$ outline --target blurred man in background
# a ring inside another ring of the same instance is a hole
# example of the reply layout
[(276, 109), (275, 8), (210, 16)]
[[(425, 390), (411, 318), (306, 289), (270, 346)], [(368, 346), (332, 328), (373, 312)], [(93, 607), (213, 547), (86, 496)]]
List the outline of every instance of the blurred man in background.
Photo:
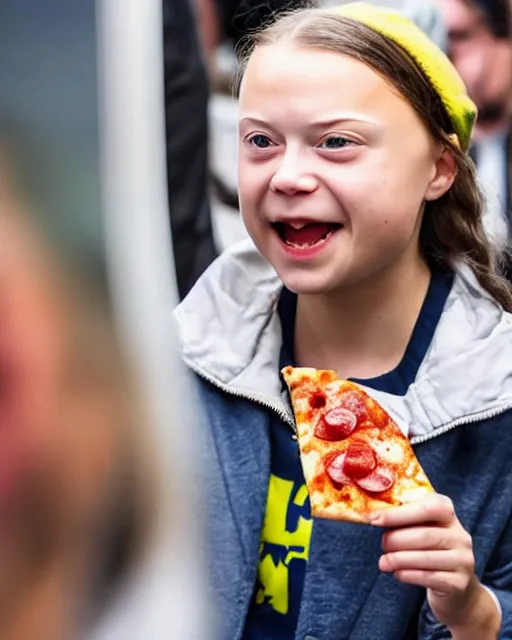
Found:
[(512, 12), (510, 0), (435, 0), (442, 15), (448, 32), (450, 57), (464, 80), (470, 95), (477, 105), (479, 112), (472, 152), (483, 186), (493, 191), (510, 227), (511, 221), (512, 150), (511, 136), (512, 128)]

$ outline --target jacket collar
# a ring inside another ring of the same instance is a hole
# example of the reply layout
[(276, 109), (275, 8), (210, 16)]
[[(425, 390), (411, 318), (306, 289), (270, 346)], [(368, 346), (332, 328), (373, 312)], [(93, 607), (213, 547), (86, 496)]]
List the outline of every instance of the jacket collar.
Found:
[[(208, 270), (174, 313), (184, 362), (198, 374), (226, 392), (253, 400), (272, 408), (292, 425), (293, 421), (278, 375), (281, 340), (281, 327), (277, 312), (277, 303), (282, 286), (275, 271), (260, 255), (250, 241), (244, 241), (227, 250)], [(383, 392), (367, 389), (370, 394), (387, 409), (404, 431), (415, 441), (425, 440), (460, 424), (480, 420), (512, 408), (512, 315), (505, 312), (478, 283), (470, 269), (460, 265), (456, 270), (454, 283), (429, 350), (415, 380), (405, 397), (397, 397)]]

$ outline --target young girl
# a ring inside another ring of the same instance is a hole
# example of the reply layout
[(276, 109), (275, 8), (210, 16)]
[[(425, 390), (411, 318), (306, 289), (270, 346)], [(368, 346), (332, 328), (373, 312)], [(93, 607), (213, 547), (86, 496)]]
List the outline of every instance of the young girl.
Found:
[[(215, 262), (176, 313), (184, 358), (196, 375), (207, 418), (200, 465), (207, 494), (210, 571), (223, 639), (382, 640), (453, 638), (457, 640), (512, 638), (512, 336), (512, 294), (496, 268), (497, 259), (482, 229), (482, 202), (467, 153), (476, 112), (459, 77), (445, 56), (409, 21), (395, 13), (356, 2), (335, 10), (304, 10), (285, 17), (257, 35), (243, 62), (240, 90), (239, 189), (243, 219), (257, 250), (249, 242), (235, 247)], [(340, 377), (359, 381), (396, 419), (414, 443), (416, 454), (438, 493), (422, 502), (374, 514), (373, 527), (310, 518), (290, 405), (278, 371), (286, 364), (336, 370)]]

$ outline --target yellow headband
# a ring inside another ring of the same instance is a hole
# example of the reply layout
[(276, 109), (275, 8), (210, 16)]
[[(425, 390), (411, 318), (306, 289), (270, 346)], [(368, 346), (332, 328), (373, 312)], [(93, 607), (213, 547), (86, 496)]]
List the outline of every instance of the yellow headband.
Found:
[(466, 88), (460, 76), (445, 54), (410, 20), (399, 12), (374, 6), (361, 2), (354, 2), (329, 10), (339, 15), (359, 22), (388, 38), (407, 52), (420, 68), (440, 98), (451, 121), (462, 150), (466, 152), (470, 145), (473, 129), (477, 114), (476, 106), (467, 94)]

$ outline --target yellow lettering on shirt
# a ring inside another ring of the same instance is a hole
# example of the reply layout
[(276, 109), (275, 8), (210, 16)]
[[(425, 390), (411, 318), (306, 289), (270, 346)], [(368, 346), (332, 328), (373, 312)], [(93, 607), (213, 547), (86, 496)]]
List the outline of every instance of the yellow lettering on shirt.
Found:
[(307, 489), (304, 483), (293, 496), (294, 483), (271, 474), (270, 478), (266, 512), (261, 538), (260, 553), (260, 561), (258, 575), (261, 586), (256, 595), (256, 603), (260, 604), (267, 600), (274, 610), (282, 614), (287, 614), (289, 606), (289, 563), (294, 559), (308, 560), (309, 548), (312, 529), (312, 520), (299, 515), (296, 531), (286, 531), (287, 514), (291, 505), (304, 506), (308, 496)]

